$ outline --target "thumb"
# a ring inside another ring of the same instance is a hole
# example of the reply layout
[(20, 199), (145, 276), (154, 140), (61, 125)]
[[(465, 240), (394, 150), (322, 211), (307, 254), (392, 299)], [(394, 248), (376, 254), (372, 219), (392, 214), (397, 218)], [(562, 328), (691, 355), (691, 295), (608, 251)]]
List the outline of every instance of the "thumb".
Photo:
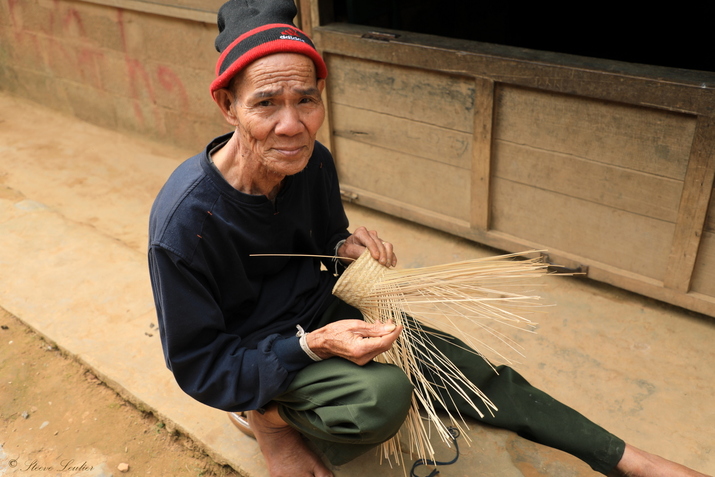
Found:
[(365, 331), (367, 336), (382, 336), (391, 333), (395, 330), (397, 326), (394, 322), (390, 321), (385, 323), (379, 322), (374, 323), (369, 326)]

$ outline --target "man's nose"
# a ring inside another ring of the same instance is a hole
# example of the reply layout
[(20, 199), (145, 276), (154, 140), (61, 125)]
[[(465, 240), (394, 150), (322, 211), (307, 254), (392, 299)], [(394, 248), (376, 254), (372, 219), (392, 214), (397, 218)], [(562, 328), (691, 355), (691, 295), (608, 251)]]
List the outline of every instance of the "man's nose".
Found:
[(275, 134), (291, 136), (298, 134), (303, 131), (304, 127), (299, 111), (293, 107), (286, 107), (281, 110), (279, 118), (275, 128)]

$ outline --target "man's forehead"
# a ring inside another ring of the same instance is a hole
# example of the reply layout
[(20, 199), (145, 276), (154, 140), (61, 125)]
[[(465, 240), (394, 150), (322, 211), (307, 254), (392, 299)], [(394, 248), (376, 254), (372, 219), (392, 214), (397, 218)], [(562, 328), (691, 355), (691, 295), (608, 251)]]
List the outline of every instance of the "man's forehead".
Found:
[(238, 85), (240, 89), (248, 89), (254, 92), (264, 92), (298, 88), (305, 90), (316, 87), (317, 81), (315, 67), (311, 59), (303, 55), (288, 53), (280, 53), (261, 58), (250, 64), (240, 75), (238, 79)]

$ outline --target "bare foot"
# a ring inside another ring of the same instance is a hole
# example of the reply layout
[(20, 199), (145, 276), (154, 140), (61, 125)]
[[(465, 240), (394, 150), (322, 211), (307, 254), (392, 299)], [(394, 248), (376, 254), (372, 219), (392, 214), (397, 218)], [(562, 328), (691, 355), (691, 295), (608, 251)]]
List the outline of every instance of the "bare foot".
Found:
[(626, 444), (626, 448), (621, 460), (610, 477), (709, 477), (703, 474), (676, 463)]
[(266, 461), (271, 477), (333, 477), (333, 473), (325, 466), (320, 458), (307, 446), (300, 433), (290, 426), (280, 417), (276, 406), (272, 406), (263, 414), (253, 411), (247, 412), (247, 418)]

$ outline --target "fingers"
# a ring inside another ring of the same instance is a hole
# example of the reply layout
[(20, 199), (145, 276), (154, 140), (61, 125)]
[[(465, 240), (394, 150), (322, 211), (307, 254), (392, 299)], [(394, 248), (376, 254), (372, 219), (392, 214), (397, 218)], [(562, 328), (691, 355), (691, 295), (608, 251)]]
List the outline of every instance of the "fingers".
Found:
[(360, 365), (364, 365), (380, 354), (390, 349), (401, 333), (403, 327), (392, 324), (378, 324), (372, 330), (373, 334), (366, 336), (361, 336), (356, 333), (356, 338), (351, 344), (347, 351), (347, 358)]
[(381, 337), (389, 335), (395, 332), (397, 326), (394, 322), (390, 321), (386, 323), (373, 323), (371, 324), (361, 321), (362, 326), (355, 328), (352, 332), (364, 338)]
[(341, 256), (347, 256), (351, 258), (358, 258), (366, 247), (370, 252), (371, 256), (381, 264), (388, 267), (394, 267), (398, 262), (393, 250), (393, 245), (380, 239), (376, 231), (369, 231), (364, 227), (359, 227), (354, 232), (346, 241), (341, 252)]
[(376, 231), (368, 231), (373, 240), (372, 242), (373, 248), (369, 247), (372, 257), (377, 260), (383, 265), (388, 267), (396, 265), (396, 258), (393, 251), (393, 245), (380, 239)]
[(356, 319), (341, 320), (331, 323), (315, 331), (323, 331), (338, 335), (345, 333), (349, 333), (351, 338), (368, 338), (388, 336), (395, 333), (398, 328), (401, 330), (403, 328), (397, 326), (392, 320), (385, 323), (375, 322), (377, 323), (368, 323), (362, 320)]
[(388, 258), (386, 243), (380, 239), (376, 231), (368, 231), (362, 226), (359, 230), (363, 241), (363, 245), (369, 250), (373, 259), (378, 260), (381, 264), (386, 266), (391, 265), (391, 261), (388, 262)]

